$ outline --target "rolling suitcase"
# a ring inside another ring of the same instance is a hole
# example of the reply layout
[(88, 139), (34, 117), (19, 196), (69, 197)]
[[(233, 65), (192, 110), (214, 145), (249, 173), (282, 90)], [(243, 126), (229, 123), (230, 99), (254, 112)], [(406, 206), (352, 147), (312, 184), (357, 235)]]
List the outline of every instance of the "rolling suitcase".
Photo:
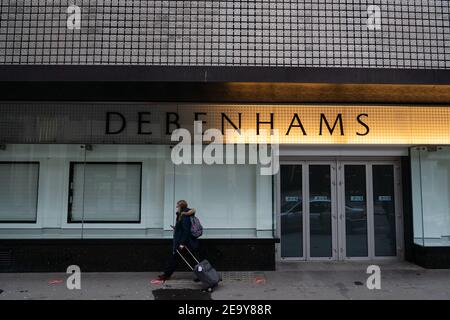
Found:
[(192, 266), (177, 248), (177, 252), (180, 256), (186, 263), (193, 272), (198, 279), (205, 285), (208, 291), (212, 291), (218, 284), (222, 280), (221, 276), (212, 266), (208, 260), (203, 260), (199, 262), (189, 249), (185, 245), (186, 252), (187, 250), (196, 263), (196, 265)]

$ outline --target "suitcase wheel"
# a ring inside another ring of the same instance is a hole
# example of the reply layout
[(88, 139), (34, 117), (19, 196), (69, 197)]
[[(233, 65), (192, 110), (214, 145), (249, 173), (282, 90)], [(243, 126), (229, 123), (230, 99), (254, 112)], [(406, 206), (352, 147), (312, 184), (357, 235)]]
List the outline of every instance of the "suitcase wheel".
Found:
[(214, 289), (218, 286), (217, 284), (211, 287), (208, 287), (201, 290), (205, 292), (210, 292), (210, 293), (214, 291)]

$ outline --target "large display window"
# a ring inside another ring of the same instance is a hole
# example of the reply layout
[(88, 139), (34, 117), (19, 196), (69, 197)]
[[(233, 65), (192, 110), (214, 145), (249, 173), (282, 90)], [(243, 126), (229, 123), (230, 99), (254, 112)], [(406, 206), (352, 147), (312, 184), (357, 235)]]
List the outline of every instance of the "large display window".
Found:
[(173, 235), (171, 225), (175, 224), (175, 203), (181, 199), (186, 200), (191, 208), (195, 208), (204, 228), (204, 238), (273, 238), (272, 176), (260, 175), (260, 164), (174, 164), (171, 157), (172, 146), (167, 145), (81, 144), (5, 144), (0, 151), (0, 238), (169, 238)]
[(93, 162), (89, 163), (71, 163), (70, 168), (69, 201), (69, 214), (68, 218), (69, 222), (140, 222), (141, 206), (141, 179), (142, 163), (112, 163)]
[(19, 223), (36, 221), (37, 208), (38, 188), (39, 163), (33, 162), (0, 162), (0, 223), (10, 222), (11, 223), (15, 222)]
[(419, 245), (424, 246), (450, 246), (450, 147), (417, 147), (411, 149), (411, 159), (413, 202), (414, 242)]

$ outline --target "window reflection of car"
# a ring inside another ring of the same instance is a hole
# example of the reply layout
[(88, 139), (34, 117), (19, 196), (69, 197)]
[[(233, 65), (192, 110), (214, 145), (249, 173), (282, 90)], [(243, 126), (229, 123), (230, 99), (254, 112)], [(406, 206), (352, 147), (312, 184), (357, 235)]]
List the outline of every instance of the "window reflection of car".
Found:
[(365, 206), (365, 202), (362, 202), (358, 208), (356, 203), (355, 206), (351, 206), (347, 205), (345, 210), (346, 214), (346, 227), (348, 233), (356, 233), (360, 232), (365, 233), (367, 229), (367, 212)]
[(281, 207), (281, 224), (283, 233), (289, 233), (298, 232), (302, 230), (302, 200), (294, 202), (285, 202)]
[[(310, 222), (310, 231), (317, 233), (331, 233), (331, 200), (312, 200), (310, 203), (310, 214), (309, 218)], [(303, 205), (302, 200), (294, 203), (287, 202), (281, 205), (281, 224), (283, 233), (287, 233), (298, 232), (302, 230), (302, 215)], [(353, 224), (359, 224), (365, 219), (365, 209), (361, 208), (353, 207), (346, 205), (345, 209), (346, 211), (347, 221)]]
[[(310, 222), (310, 231), (316, 233), (331, 233), (331, 200), (312, 200), (309, 202), (310, 210), (310, 214), (309, 218)], [(301, 200), (294, 203), (286, 202), (281, 207), (281, 224), (283, 233), (302, 232), (302, 222), (303, 203)]]
[(388, 234), (393, 231), (391, 230), (394, 225), (395, 228), (395, 212), (394, 203), (391, 201), (376, 201), (374, 204), (374, 223), (375, 231), (379, 234)]
[(327, 200), (323, 199), (324, 200), (311, 200), (309, 204), (310, 210), (309, 220), (310, 228), (310, 232), (315, 233), (331, 234), (331, 200)]

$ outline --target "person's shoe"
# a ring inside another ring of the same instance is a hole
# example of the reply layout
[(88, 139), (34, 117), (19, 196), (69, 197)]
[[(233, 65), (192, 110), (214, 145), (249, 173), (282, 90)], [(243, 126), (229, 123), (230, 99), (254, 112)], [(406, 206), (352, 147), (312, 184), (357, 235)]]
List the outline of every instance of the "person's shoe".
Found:
[(197, 283), (201, 281), (197, 278), (196, 278), (192, 280)]
[(162, 274), (158, 276), (158, 280), (163, 281), (169, 280), (170, 278), (170, 277), (164, 274)]

